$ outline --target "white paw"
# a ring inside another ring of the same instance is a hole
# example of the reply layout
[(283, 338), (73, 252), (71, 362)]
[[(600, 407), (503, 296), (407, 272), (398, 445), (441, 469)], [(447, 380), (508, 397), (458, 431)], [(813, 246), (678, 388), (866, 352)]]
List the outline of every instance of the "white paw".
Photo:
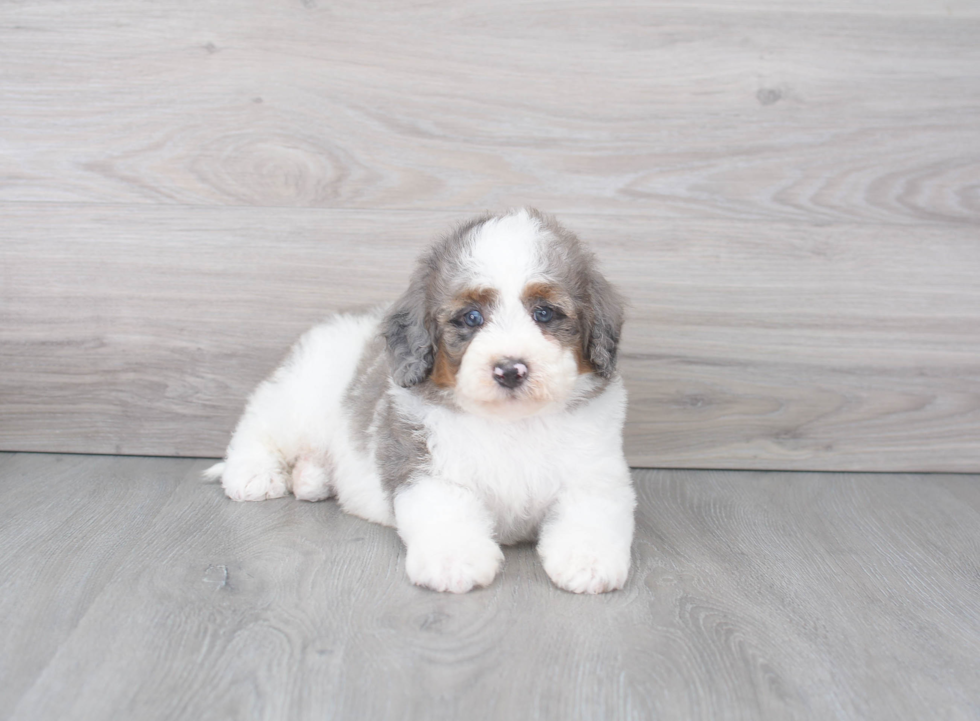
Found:
[(629, 548), (622, 550), (605, 541), (598, 539), (577, 539), (564, 542), (551, 542), (547, 548), (539, 550), (546, 573), (558, 587), (571, 592), (595, 594), (621, 589), (625, 583), (629, 572), (630, 562)]
[(314, 458), (303, 456), (294, 465), (291, 475), (291, 490), (297, 499), (308, 501), (319, 501), (330, 497), (332, 493), (327, 469)]
[(504, 556), (499, 546), (490, 539), (474, 539), (453, 544), (417, 543), (407, 548), (406, 571), (412, 583), (442, 592), (464, 593), (475, 587), (487, 586), (493, 581), (503, 562)]
[(228, 462), (226, 466), (222, 478), (222, 486), (227, 496), (231, 499), (237, 501), (257, 501), (278, 498), (286, 495), (288, 491), (285, 474), (278, 464), (250, 464), (245, 462), (237, 463)]

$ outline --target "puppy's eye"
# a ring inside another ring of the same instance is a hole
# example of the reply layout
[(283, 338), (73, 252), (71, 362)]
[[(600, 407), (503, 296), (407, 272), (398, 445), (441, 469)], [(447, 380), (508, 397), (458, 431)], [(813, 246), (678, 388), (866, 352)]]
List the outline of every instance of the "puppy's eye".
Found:
[(547, 307), (539, 307), (534, 310), (533, 314), (534, 320), (540, 323), (549, 323), (554, 317), (554, 309)]
[(466, 325), (470, 327), (476, 327), (480, 326), (484, 323), (484, 319), (480, 311), (474, 309), (468, 312), (463, 316), (463, 320)]

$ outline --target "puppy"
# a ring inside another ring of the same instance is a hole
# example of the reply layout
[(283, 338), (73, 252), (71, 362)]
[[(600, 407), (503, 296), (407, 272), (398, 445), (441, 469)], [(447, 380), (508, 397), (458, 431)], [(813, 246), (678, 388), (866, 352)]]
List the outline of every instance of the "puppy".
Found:
[(622, 302), (578, 239), (554, 220), (532, 209), (473, 219), (434, 245), (421, 259), (404, 294), (391, 307), (362, 315), (339, 315), (305, 333), (281, 367), (255, 390), (228, 446), (225, 461), (207, 471), (234, 501), (263, 500), (288, 494), (311, 502), (335, 496), (345, 512), (395, 528), (406, 545), (406, 572), (413, 583), (436, 590), (460, 593), (492, 583), (504, 559), (499, 545), (533, 540), (548, 575), (558, 587), (577, 593), (598, 593), (622, 588), (629, 572), (635, 497), (621, 443), (627, 396), (615, 365), (623, 315)]

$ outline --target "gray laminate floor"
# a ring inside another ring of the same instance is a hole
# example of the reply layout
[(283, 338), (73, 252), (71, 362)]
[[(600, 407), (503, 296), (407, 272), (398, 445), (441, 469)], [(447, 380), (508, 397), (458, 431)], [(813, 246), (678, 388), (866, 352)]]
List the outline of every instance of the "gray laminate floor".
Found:
[(198, 478), (206, 460), (4, 454), (0, 464), (0, 717), (20, 719), (475, 719), (980, 718), (980, 476), (807, 474), (747, 472), (636, 471), (640, 499), (633, 574), (625, 591), (598, 597), (573, 596), (553, 589), (529, 546), (507, 549), (505, 571), (490, 588), (462, 596), (440, 595), (410, 586), (403, 573), (403, 551), (394, 531), (341, 514), (333, 501), (313, 504), (289, 500), (235, 505)]

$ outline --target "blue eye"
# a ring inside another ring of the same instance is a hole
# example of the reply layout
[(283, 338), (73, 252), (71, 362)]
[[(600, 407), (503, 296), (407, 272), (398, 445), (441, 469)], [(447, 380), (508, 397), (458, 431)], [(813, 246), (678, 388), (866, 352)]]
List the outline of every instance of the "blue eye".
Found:
[(533, 314), (534, 320), (540, 323), (546, 323), (552, 320), (554, 316), (554, 310), (548, 307), (540, 307), (535, 309)]
[(465, 324), (470, 327), (477, 327), (482, 325), (484, 321), (482, 314), (477, 310), (471, 310), (464, 315), (463, 319)]

